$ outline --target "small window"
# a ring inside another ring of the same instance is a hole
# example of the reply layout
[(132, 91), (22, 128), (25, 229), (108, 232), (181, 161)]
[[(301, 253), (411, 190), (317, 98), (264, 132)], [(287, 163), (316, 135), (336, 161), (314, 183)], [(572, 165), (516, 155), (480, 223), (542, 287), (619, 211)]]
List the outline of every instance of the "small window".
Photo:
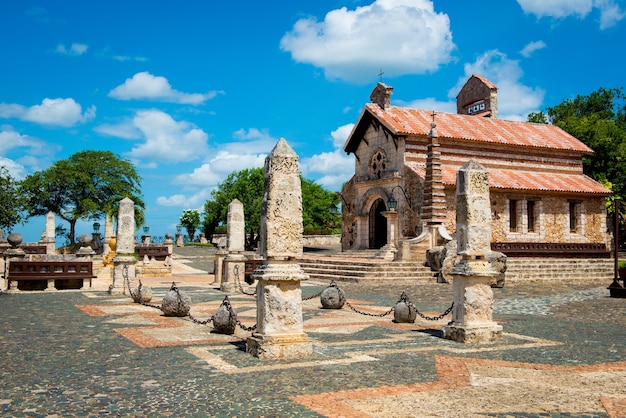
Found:
[(510, 200), (509, 203), (509, 221), (510, 231), (513, 232), (517, 232), (518, 228), (518, 216), (517, 212), (518, 202), (517, 200)]
[(573, 202), (569, 202), (569, 213), (570, 233), (576, 233), (579, 231), (580, 223), (580, 202), (575, 202), (571, 201)]
[(535, 229), (535, 201), (530, 200), (528, 201), (527, 202), (527, 228), (528, 232), (536, 232)]

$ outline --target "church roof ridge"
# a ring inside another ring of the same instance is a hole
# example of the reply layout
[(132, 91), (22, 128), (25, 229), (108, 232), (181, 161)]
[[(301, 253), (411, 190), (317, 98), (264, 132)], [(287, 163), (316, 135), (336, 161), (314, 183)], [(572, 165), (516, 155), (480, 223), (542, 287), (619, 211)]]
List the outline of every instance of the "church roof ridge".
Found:
[[(458, 139), (505, 145), (573, 151), (585, 154), (592, 154), (593, 150), (582, 142), (562, 129), (554, 125), (480, 117), (450, 113), (438, 112), (436, 118), (438, 134), (440, 138)], [(396, 135), (406, 135), (427, 136), (431, 128), (432, 110), (426, 110), (395, 106), (390, 106), (384, 110), (374, 103), (367, 103), (344, 148), (348, 152), (353, 152), (358, 144), (351, 144), (355, 131), (368, 115), (377, 119), (388, 129)]]

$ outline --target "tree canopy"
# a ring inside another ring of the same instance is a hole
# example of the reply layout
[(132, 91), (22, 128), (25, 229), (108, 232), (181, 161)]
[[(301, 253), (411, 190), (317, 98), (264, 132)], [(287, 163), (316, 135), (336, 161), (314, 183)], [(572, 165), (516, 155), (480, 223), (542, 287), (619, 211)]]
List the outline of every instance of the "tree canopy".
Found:
[[(206, 201), (203, 211), (204, 219), (204, 231), (207, 236), (212, 236), (217, 227), (226, 223), (228, 206), (232, 200), (237, 199), (243, 204), (246, 229), (253, 235), (259, 230), (261, 209), (264, 190), (264, 168), (253, 168), (232, 172), (212, 193), (212, 198)], [(303, 225), (305, 233), (338, 233), (340, 229), (340, 216), (336, 214), (329, 214), (328, 207), (337, 200), (336, 193), (327, 191), (317, 184), (300, 176), (302, 187)], [(248, 239), (248, 246), (252, 246), (252, 240)]]
[(74, 154), (65, 160), (59, 160), (47, 169), (33, 173), (20, 182), (19, 191), (23, 197), (28, 216), (36, 216), (45, 215), (50, 211), (69, 223), (70, 229), (68, 235), (70, 245), (75, 243), (75, 226), (78, 219), (98, 219), (106, 214), (115, 215), (121, 199), (128, 197), (135, 202), (135, 220), (137, 225), (143, 224), (145, 206), (141, 192), (141, 179), (132, 163), (108, 151), (85, 150)]
[(197, 210), (188, 209), (184, 210), (179, 220), (180, 224), (186, 229), (190, 241), (193, 241), (195, 234), (196, 229), (201, 226), (201, 221), (200, 212)]
[(531, 113), (528, 121), (542, 123), (550, 123), (560, 127), (564, 130), (580, 140), (595, 151), (593, 155), (584, 157), (584, 173), (607, 186), (618, 196), (626, 197), (626, 104), (622, 88), (615, 88), (609, 89), (601, 88), (587, 96), (578, 95), (573, 99), (567, 99), (555, 106), (547, 108), (545, 112)]
[(14, 178), (9, 173), (5, 166), (0, 166), (0, 229), (1, 229), (8, 234), (14, 226), (23, 221), (22, 201), (21, 196), (18, 192), (18, 184)]

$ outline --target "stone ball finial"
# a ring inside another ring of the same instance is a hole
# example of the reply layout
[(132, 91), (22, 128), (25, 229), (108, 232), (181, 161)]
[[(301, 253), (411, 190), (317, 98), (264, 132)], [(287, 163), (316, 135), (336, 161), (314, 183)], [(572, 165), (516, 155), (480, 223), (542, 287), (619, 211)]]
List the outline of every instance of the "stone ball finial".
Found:
[(77, 239), (78, 243), (82, 246), (84, 247), (86, 246), (90, 246), (92, 242), (92, 236), (88, 234), (81, 234)]
[(172, 234), (169, 232), (168, 231), (165, 235), (165, 239), (170, 240), (172, 239)]
[(13, 247), (17, 247), (22, 243), (22, 239), (23, 239), (21, 234), (17, 232), (10, 232), (7, 238), (8, 243)]

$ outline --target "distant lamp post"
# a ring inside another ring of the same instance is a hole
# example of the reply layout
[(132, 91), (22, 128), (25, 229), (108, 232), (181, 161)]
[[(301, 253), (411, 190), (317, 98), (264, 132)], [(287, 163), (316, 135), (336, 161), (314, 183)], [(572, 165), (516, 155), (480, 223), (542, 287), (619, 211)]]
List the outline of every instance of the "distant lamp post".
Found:
[(334, 215), (338, 213), (338, 209), (336, 205), (332, 203), (331, 203), (328, 209), (329, 213)]
[(101, 238), (99, 230), (101, 225), (99, 222), (94, 222), (92, 226), (93, 226), (92, 241), (92, 249), (98, 253), (101, 248)]
[(143, 245), (150, 245), (151, 237), (149, 233), (149, 231), (150, 227), (146, 225), (146, 226), (143, 227), (143, 231), (142, 242)]
[(184, 246), (182, 232), (182, 226), (181, 224), (177, 224), (176, 227), (176, 232), (177, 230), (175, 244), (177, 247), (181, 247)]
[(405, 190), (402, 186), (398, 185), (396, 185), (391, 189), (390, 196), (387, 201), (388, 207), (390, 211), (395, 211), (397, 207), (398, 201), (393, 197), (393, 193), (396, 189), (400, 189), (402, 192), (404, 196), (407, 206), (412, 209), (411, 203), (410, 199)]

